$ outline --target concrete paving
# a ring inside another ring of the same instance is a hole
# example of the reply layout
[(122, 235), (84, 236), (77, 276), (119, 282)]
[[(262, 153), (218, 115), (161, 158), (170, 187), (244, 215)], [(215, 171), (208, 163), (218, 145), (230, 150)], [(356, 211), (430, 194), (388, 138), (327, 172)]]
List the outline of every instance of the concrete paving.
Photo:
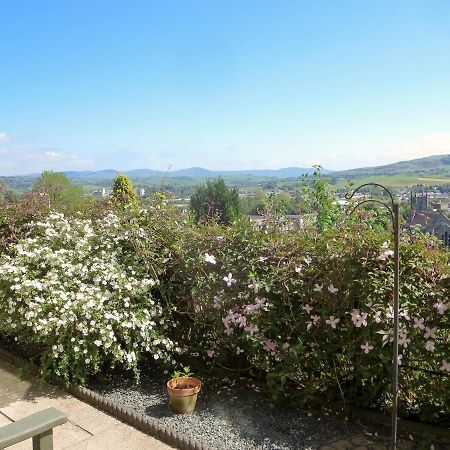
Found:
[[(68, 422), (54, 429), (54, 449), (93, 450), (173, 450), (173, 448), (96, 409), (61, 390), (53, 386), (32, 378), (23, 381), (19, 375), (19, 370), (13, 366), (0, 360), (0, 426), (8, 424), (31, 414), (52, 406), (66, 413), (68, 417)], [(7, 448), (15, 450), (30, 450), (32, 446), (31, 439)]]

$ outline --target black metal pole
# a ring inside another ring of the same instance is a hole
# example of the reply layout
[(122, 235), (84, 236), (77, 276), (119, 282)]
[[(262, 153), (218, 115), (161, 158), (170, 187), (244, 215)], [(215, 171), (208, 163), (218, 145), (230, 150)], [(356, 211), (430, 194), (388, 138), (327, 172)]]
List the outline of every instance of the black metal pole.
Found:
[(394, 302), (393, 307), (394, 313), (393, 336), (393, 359), (392, 366), (393, 370), (392, 381), (392, 425), (391, 446), (393, 450), (397, 450), (397, 418), (398, 378), (398, 346), (399, 324), (399, 204), (395, 202), (392, 206), (393, 212), (394, 253)]
[(384, 186), (377, 183), (365, 183), (355, 189), (351, 195), (346, 195), (347, 200), (351, 200), (356, 193), (362, 188), (368, 186), (381, 188), (388, 194), (390, 201), (388, 204), (382, 201), (372, 198), (361, 201), (347, 213), (352, 214), (360, 205), (370, 202), (378, 203), (385, 207), (389, 212), (393, 227), (394, 241), (394, 280), (393, 303), (393, 332), (392, 377), (392, 412), (391, 420), (392, 424), (391, 445), (392, 450), (397, 450), (397, 422), (398, 400), (398, 373), (399, 369), (398, 358), (399, 317), (399, 225), (399, 204), (395, 202), (392, 193)]

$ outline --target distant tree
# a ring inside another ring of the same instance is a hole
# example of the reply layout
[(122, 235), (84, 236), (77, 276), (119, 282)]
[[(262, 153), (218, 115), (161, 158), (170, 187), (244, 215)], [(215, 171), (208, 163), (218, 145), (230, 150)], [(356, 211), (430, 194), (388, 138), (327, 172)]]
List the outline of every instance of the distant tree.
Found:
[(196, 220), (200, 222), (203, 221), (216, 220), (220, 223), (228, 225), (240, 215), (240, 211), (239, 192), (237, 188), (230, 188), (225, 184), (224, 179), (220, 178), (213, 180), (209, 180), (197, 187), (190, 199), (190, 206), (195, 215)]
[(305, 176), (303, 179), (303, 185), (299, 194), (299, 199), (303, 204), (303, 209), (307, 212), (313, 212), (316, 218), (316, 227), (321, 231), (332, 228), (337, 225), (341, 217), (341, 213), (340, 208), (335, 199), (328, 179), (321, 176), (321, 165), (315, 165), (312, 178)]
[(119, 174), (114, 180), (113, 186), (112, 199), (115, 205), (127, 206), (129, 205), (134, 206), (138, 206), (138, 201), (136, 192), (130, 180), (127, 176)]
[(47, 198), (49, 209), (61, 211), (67, 213), (78, 211), (83, 211), (91, 205), (93, 201), (92, 196), (86, 196), (81, 186), (72, 185), (67, 177), (61, 172), (44, 171), (39, 178), (34, 181), (32, 190), (36, 193)]

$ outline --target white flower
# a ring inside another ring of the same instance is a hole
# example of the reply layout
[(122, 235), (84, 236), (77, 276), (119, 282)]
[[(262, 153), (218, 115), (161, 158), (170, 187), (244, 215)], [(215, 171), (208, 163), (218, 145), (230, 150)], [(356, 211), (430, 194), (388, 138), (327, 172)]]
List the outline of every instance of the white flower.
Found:
[(306, 305), (302, 307), (307, 313), (307, 314), (311, 314), (309, 313), (314, 309), (308, 304), (306, 304)]
[(208, 350), (207, 351), (207, 355), (211, 358), (215, 355), (215, 351), (212, 349)]
[(427, 341), (425, 346), (426, 350), (433, 352), (435, 349), (435, 344), (433, 340), (429, 340)]
[(228, 275), (228, 276), (223, 277), (223, 281), (225, 281), (228, 287), (231, 287), (231, 285), (236, 283), (236, 281), (233, 277), (231, 271)]
[(328, 291), (333, 294), (337, 293), (339, 289), (333, 286), (335, 285), (331, 284), (328, 287)]
[(296, 273), (301, 273), (302, 268), (299, 266), (298, 267), (294, 267), (296, 268), (294, 269)]
[(244, 352), (244, 350), (239, 347), (237, 347), (236, 350), (236, 354), (239, 355), (239, 354)]
[(361, 349), (363, 349), (366, 354), (370, 352), (374, 348), (369, 342), (365, 342), (365, 344), (361, 345)]
[(216, 258), (214, 256), (207, 253), (206, 254), (205, 252), (204, 257), (205, 262), (211, 263), (212, 264), (216, 264)]

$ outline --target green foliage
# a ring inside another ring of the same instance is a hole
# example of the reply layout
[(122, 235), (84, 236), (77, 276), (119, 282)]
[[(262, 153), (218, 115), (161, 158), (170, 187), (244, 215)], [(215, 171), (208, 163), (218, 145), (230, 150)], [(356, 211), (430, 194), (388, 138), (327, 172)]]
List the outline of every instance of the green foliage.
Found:
[[(147, 209), (123, 208), (116, 214), (93, 219), (67, 218), (53, 214), (44, 220), (34, 219), (37, 223), (8, 244), (0, 258), (0, 332), (17, 338), (29, 351), (39, 355), (44, 367), (71, 379), (81, 380), (114, 366), (122, 366), (138, 373), (140, 361), (147, 359), (175, 364), (170, 355), (178, 352), (174, 342), (184, 342), (183, 360), (190, 364), (216, 365), (264, 379), (273, 398), (284, 398), (286, 391), (308, 404), (318, 398), (383, 409), (389, 408), (392, 342), (392, 300), (393, 270), (391, 234), (380, 226), (374, 227), (368, 218), (376, 212), (367, 210), (350, 219), (337, 213), (329, 199), (328, 184), (319, 176), (301, 192), (314, 210), (314, 218), (299, 231), (285, 233), (278, 224), (261, 227), (242, 219), (227, 227), (216, 223), (196, 223), (190, 215), (182, 214), (168, 206), (164, 195), (154, 196)], [(400, 406), (402, 414), (419, 413), (424, 420), (435, 420), (448, 412), (450, 361), (450, 252), (441, 249), (434, 239), (418, 232), (413, 234), (404, 233), (401, 238), (400, 353)]]
[(171, 379), (177, 382), (181, 379), (190, 377), (194, 374), (190, 371), (190, 367), (189, 366), (185, 366), (181, 369), (183, 370), (175, 370), (172, 374)]
[(117, 206), (128, 206), (137, 207), (138, 205), (137, 195), (135, 190), (129, 178), (124, 175), (118, 174), (114, 180), (113, 185), (113, 190), (112, 197), (113, 203)]
[(300, 198), (303, 200), (304, 208), (307, 212), (313, 212), (315, 216), (315, 223), (318, 230), (322, 231), (333, 228), (338, 224), (341, 218), (341, 212), (332, 192), (331, 186), (328, 179), (321, 177), (321, 166), (317, 165), (313, 174), (313, 178), (303, 177), (303, 185), (300, 191)]
[[(86, 219), (67, 219), (61, 214), (51, 214), (45, 221), (36, 223), (26, 238), (11, 246), (7, 255), (0, 255), (0, 302), (3, 313), (0, 317), (0, 332), (14, 338), (34, 354), (38, 353), (43, 374), (50, 370), (69, 381), (86, 382), (88, 376), (118, 366), (131, 370), (138, 377), (140, 360), (146, 355), (153, 360), (169, 362), (175, 346), (167, 334), (169, 310), (158, 301), (158, 274), (163, 272), (165, 263), (161, 256), (155, 256), (151, 265), (146, 265), (138, 254), (136, 246), (148, 233), (142, 228), (122, 224), (118, 216), (112, 214), (94, 221)], [(146, 249), (154, 248), (152, 255), (160, 254), (160, 241), (148, 235), (146, 242)]]
[(191, 197), (190, 202), (190, 206), (195, 216), (196, 222), (209, 222), (214, 220), (222, 224), (229, 225), (233, 221), (239, 217), (240, 213), (239, 193), (237, 188), (229, 188), (221, 177), (214, 180), (209, 180), (205, 183), (198, 186), (196, 190)]
[(67, 177), (61, 172), (44, 171), (41, 176), (34, 181), (33, 185), (33, 189), (37, 194), (45, 197), (48, 203), (49, 210), (62, 212), (66, 214), (72, 214), (77, 211), (85, 212), (95, 201), (91, 195), (85, 195), (82, 187), (72, 185)]
[[(393, 270), (392, 251), (388, 242), (389, 234), (349, 220), (333, 230), (318, 232), (314, 229), (288, 233), (268, 233), (245, 222), (239, 222), (230, 228), (191, 229), (184, 234), (171, 282), (174, 287), (173, 299), (183, 321), (177, 340), (190, 342), (190, 352), (199, 352), (208, 363), (263, 375), (274, 398), (280, 398), (286, 388), (295, 387), (301, 401), (307, 403), (318, 397), (333, 401), (343, 400), (348, 404), (384, 409), (389, 407), (392, 342), (391, 334)], [(423, 418), (438, 417), (449, 403), (448, 377), (450, 314), (449, 253), (441, 250), (435, 241), (426, 236), (404, 234), (402, 238), (401, 257), (401, 332), (400, 407), (403, 413), (420, 412)]]

